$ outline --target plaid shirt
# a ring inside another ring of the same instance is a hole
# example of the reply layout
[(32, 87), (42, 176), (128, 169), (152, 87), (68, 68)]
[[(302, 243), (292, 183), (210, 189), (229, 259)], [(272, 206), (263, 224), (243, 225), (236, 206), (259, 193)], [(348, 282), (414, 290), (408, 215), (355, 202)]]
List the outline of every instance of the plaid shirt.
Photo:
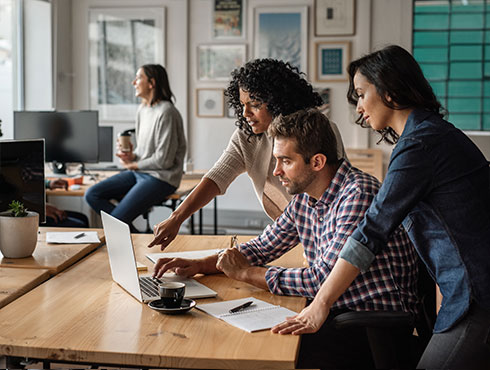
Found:
[[(263, 265), (278, 258), (299, 243), (303, 245), (308, 267), (302, 268), (269, 267), (266, 273), (266, 280), (271, 292), (275, 294), (314, 297), (334, 266), (345, 242), (363, 218), (365, 213), (378, 191), (380, 184), (375, 178), (351, 166), (349, 162), (344, 160), (327, 189), (319, 200), (313, 199), (305, 193), (296, 195), (279, 218), (265, 229), (261, 236), (239, 246), (240, 251), (252, 265)], [(370, 268), (359, 275), (347, 290), (331, 308), (335, 309), (405, 311), (414, 312), (416, 300), (417, 258), (416, 253), (403, 228), (400, 226), (392, 235), (384, 252), (379, 253)]]

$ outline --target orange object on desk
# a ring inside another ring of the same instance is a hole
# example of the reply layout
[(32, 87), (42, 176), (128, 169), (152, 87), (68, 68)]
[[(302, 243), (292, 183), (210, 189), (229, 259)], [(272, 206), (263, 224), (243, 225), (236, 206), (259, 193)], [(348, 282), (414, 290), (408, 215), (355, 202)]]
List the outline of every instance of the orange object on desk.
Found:
[[(77, 176), (75, 177), (71, 177), (61, 178), (66, 181), (67, 181), (68, 185), (68, 187), (75, 184), (82, 185), (83, 183), (83, 176)], [(55, 180), (58, 178), (50, 178), (48, 174), (47, 178), (51, 180)]]
[(68, 182), (68, 186), (74, 185), (75, 184), (82, 185), (83, 183), (83, 176), (79, 176), (75, 177), (66, 178), (64, 179)]

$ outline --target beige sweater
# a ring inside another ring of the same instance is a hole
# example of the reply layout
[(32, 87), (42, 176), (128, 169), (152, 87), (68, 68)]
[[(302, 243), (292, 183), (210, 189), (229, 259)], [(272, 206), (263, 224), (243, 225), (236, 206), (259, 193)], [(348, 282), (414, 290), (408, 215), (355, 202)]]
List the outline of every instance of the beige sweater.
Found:
[[(228, 146), (219, 159), (205, 176), (215, 182), (219, 188), (221, 194), (224, 194), (229, 185), (243, 172), (247, 172), (252, 181), (257, 196), (264, 210), (269, 217), (274, 220), (282, 213), (292, 197), (281, 184), (278, 178), (272, 175), (275, 165), (275, 159), (272, 154), (273, 146), (273, 140), (266, 133), (260, 136), (254, 135), (248, 140), (248, 134), (237, 128), (231, 138)], [(338, 142), (338, 153), (339, 157), (345, 158), (346, 156), (341, 136), (336, 124), (331, 123)]]
[(183, 163), (186, 150), (186, 139), (185, 139), (182, 119), (180, 114), (173, 104), (167, 101), (162, 101), (153, 106), (140, 105), (136, 118), (136, 141), (137, 145), (134, 151), (135, 157), (140, 172), (149, 174), (158, 179), (164, 181), (177, 188), (179, 187), (183, 172)]

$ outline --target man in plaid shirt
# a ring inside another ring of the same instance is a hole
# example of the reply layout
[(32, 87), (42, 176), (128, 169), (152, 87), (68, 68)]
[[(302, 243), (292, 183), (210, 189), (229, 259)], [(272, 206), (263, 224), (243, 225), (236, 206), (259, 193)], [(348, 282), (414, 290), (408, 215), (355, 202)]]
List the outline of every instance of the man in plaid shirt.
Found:
[[(275, 138), (273, 155), (277, 158), (274, 173), (290, 193), (295, 195), (281, 216), (258, 237), (248, 242), (201, 260), (160, 259), (155, 266), (155, 276), (160, 276), (169, 269), (187, 276), (199, 273), (213, 273), (221, 271), (231, 278), (247, 282), (276, 294), (301, 296), (313, 298), (337, 261), (339, 253), (350, 234), (355, 230), (378, 191), (380, 184), (375, 178), (355, 168), (346, 160), (337, 158), (335, 137), (327, 118), (317, 110), (310, 109), (285, 116), (279, 116), (271, 124), (267, 133)], [(349, 288), (332, 307), (332, 312), (342, 312), (346, 310), (377, 310), (415, 312), (416, 296), (417, 256), (404, 230), (401, 225), (393, 234), (384, 253), (378, 254), (375, 261), (367, 271), (362, 272)], [(299, 268), (263, 267), (268, 263), (278, 258), (299, 243), (303, 245), (308, 267)], [(335, 342), (342, 343), (339, 333), (335, 333)], [(353, 336), (346, 341), (351, 345)], [(310, 362), (307, 366), (318, 367)]]

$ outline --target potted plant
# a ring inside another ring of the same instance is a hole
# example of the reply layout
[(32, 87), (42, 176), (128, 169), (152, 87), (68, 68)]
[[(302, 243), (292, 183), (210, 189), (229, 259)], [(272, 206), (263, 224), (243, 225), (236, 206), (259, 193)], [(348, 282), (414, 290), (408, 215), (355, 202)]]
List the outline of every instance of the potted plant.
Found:
[(9, 210), (0, 213), (0, 251), (4, 257), (11, 258), (22, 258), (31, 256), (35, 249), (37, 242), (37, 238), (39, 219), (39, 214), (35, 212), (29, 211), (24, 207), (23, 203), (14, 200), (9, 205)]

